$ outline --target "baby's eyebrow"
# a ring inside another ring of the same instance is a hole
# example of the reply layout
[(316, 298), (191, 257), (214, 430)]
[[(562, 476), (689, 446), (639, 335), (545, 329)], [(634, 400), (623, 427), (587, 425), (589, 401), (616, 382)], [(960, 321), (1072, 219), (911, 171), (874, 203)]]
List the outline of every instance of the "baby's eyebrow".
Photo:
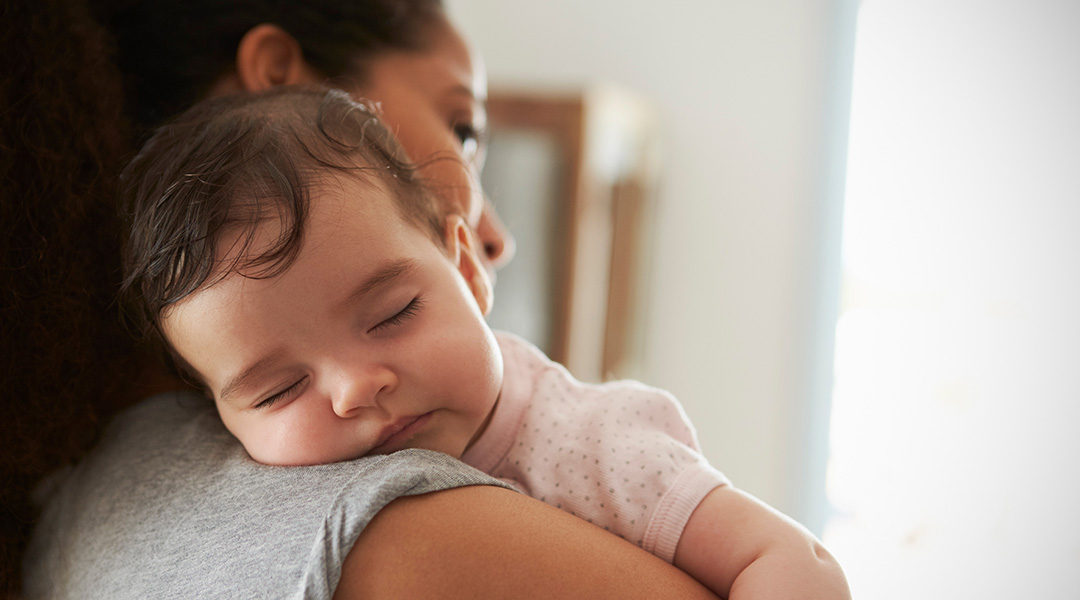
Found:
[(280, 360), (284, 353), (284, 349), (276, 349), (242, 370), (239, 374), (232, 378), (222, 387), (221, 391), (218, 395), (218, 399), (223, 402), (228, 402), (231, 396), (244, 386), (257, 372)]
[(405, 258), (384, 265), (367, 278), (342, 300), (339, 306), (339, 310), (346, 310), (376, 289), (387, 285), (399, 278), (413, 271), (418, 267), (415, 259)]

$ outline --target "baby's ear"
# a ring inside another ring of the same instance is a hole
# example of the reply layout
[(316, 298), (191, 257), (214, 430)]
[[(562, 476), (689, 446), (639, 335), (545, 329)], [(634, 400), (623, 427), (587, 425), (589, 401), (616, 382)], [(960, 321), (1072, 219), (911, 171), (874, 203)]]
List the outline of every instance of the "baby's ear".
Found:
[(446, 244), (450, 258), (455, 265), (467, 284), (483, 315), (487, 315), (493, 303), (493, 287), (487, 271), (480, 259), (477, 246), (472, 232), (462, 217), (458, 215), (447, 216), (445, 228)]

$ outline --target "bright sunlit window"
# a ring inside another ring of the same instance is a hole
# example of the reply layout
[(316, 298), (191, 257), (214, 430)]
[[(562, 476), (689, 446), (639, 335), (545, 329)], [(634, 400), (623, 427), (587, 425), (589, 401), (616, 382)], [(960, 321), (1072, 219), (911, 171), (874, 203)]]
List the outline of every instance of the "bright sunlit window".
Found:
[(844, 223), (842, 305), (836, 332), (835, 377), (827, 491), (835, 512), (824, 533), (825, 541), (847, 569), (855, 597), (882, 600), (981, 598), (1077, 598), (1080, 590), (1080, 289), (1080, 1), (863, 0), (858, 19)]

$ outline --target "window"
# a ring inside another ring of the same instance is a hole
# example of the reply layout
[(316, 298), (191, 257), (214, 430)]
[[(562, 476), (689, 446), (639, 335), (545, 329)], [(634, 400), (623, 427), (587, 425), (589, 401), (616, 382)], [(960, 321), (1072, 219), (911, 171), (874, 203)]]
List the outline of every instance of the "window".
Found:
[(1080, 2), (1047, 0), (864, 0), (860, 9), (856, 45), (843, 242), (842, 300), (837, 329), (827, 492), (834, 511), (823, 536), (848, 573), (855, 597), (879, 599), (938, 598), (1074, 597), (1080, 580), (1080, 425), (1080, 37)]

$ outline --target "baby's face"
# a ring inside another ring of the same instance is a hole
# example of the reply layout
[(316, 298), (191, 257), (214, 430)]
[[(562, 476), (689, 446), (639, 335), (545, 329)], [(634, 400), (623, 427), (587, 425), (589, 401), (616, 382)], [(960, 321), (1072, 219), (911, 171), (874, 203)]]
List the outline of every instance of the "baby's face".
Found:
[[(420, 229), (401, 218), (384, 188), (345, 177), (332, 177), (314, 190), (301, 253), (286, 271), (270, 279), (248, 278), (235, 273), (181, 301), (166, 313), (161, 326), (176, 350), (200, 375), (212, 393), (223, 422), (257, 462), (276, 465), (322, 464), (408, 448), (426, 448), (458, 457), (482, 430), (498, 396), (502, 379), (501, 353), (481, 314), (487, 310), (487, 276), (460, 218), (449, 221), (450, 256)], [(269, 223), (258, 230), (256, 244), (276, 234), (277, 223)], [(224, 239), (225, 258), (233, 240)]]

